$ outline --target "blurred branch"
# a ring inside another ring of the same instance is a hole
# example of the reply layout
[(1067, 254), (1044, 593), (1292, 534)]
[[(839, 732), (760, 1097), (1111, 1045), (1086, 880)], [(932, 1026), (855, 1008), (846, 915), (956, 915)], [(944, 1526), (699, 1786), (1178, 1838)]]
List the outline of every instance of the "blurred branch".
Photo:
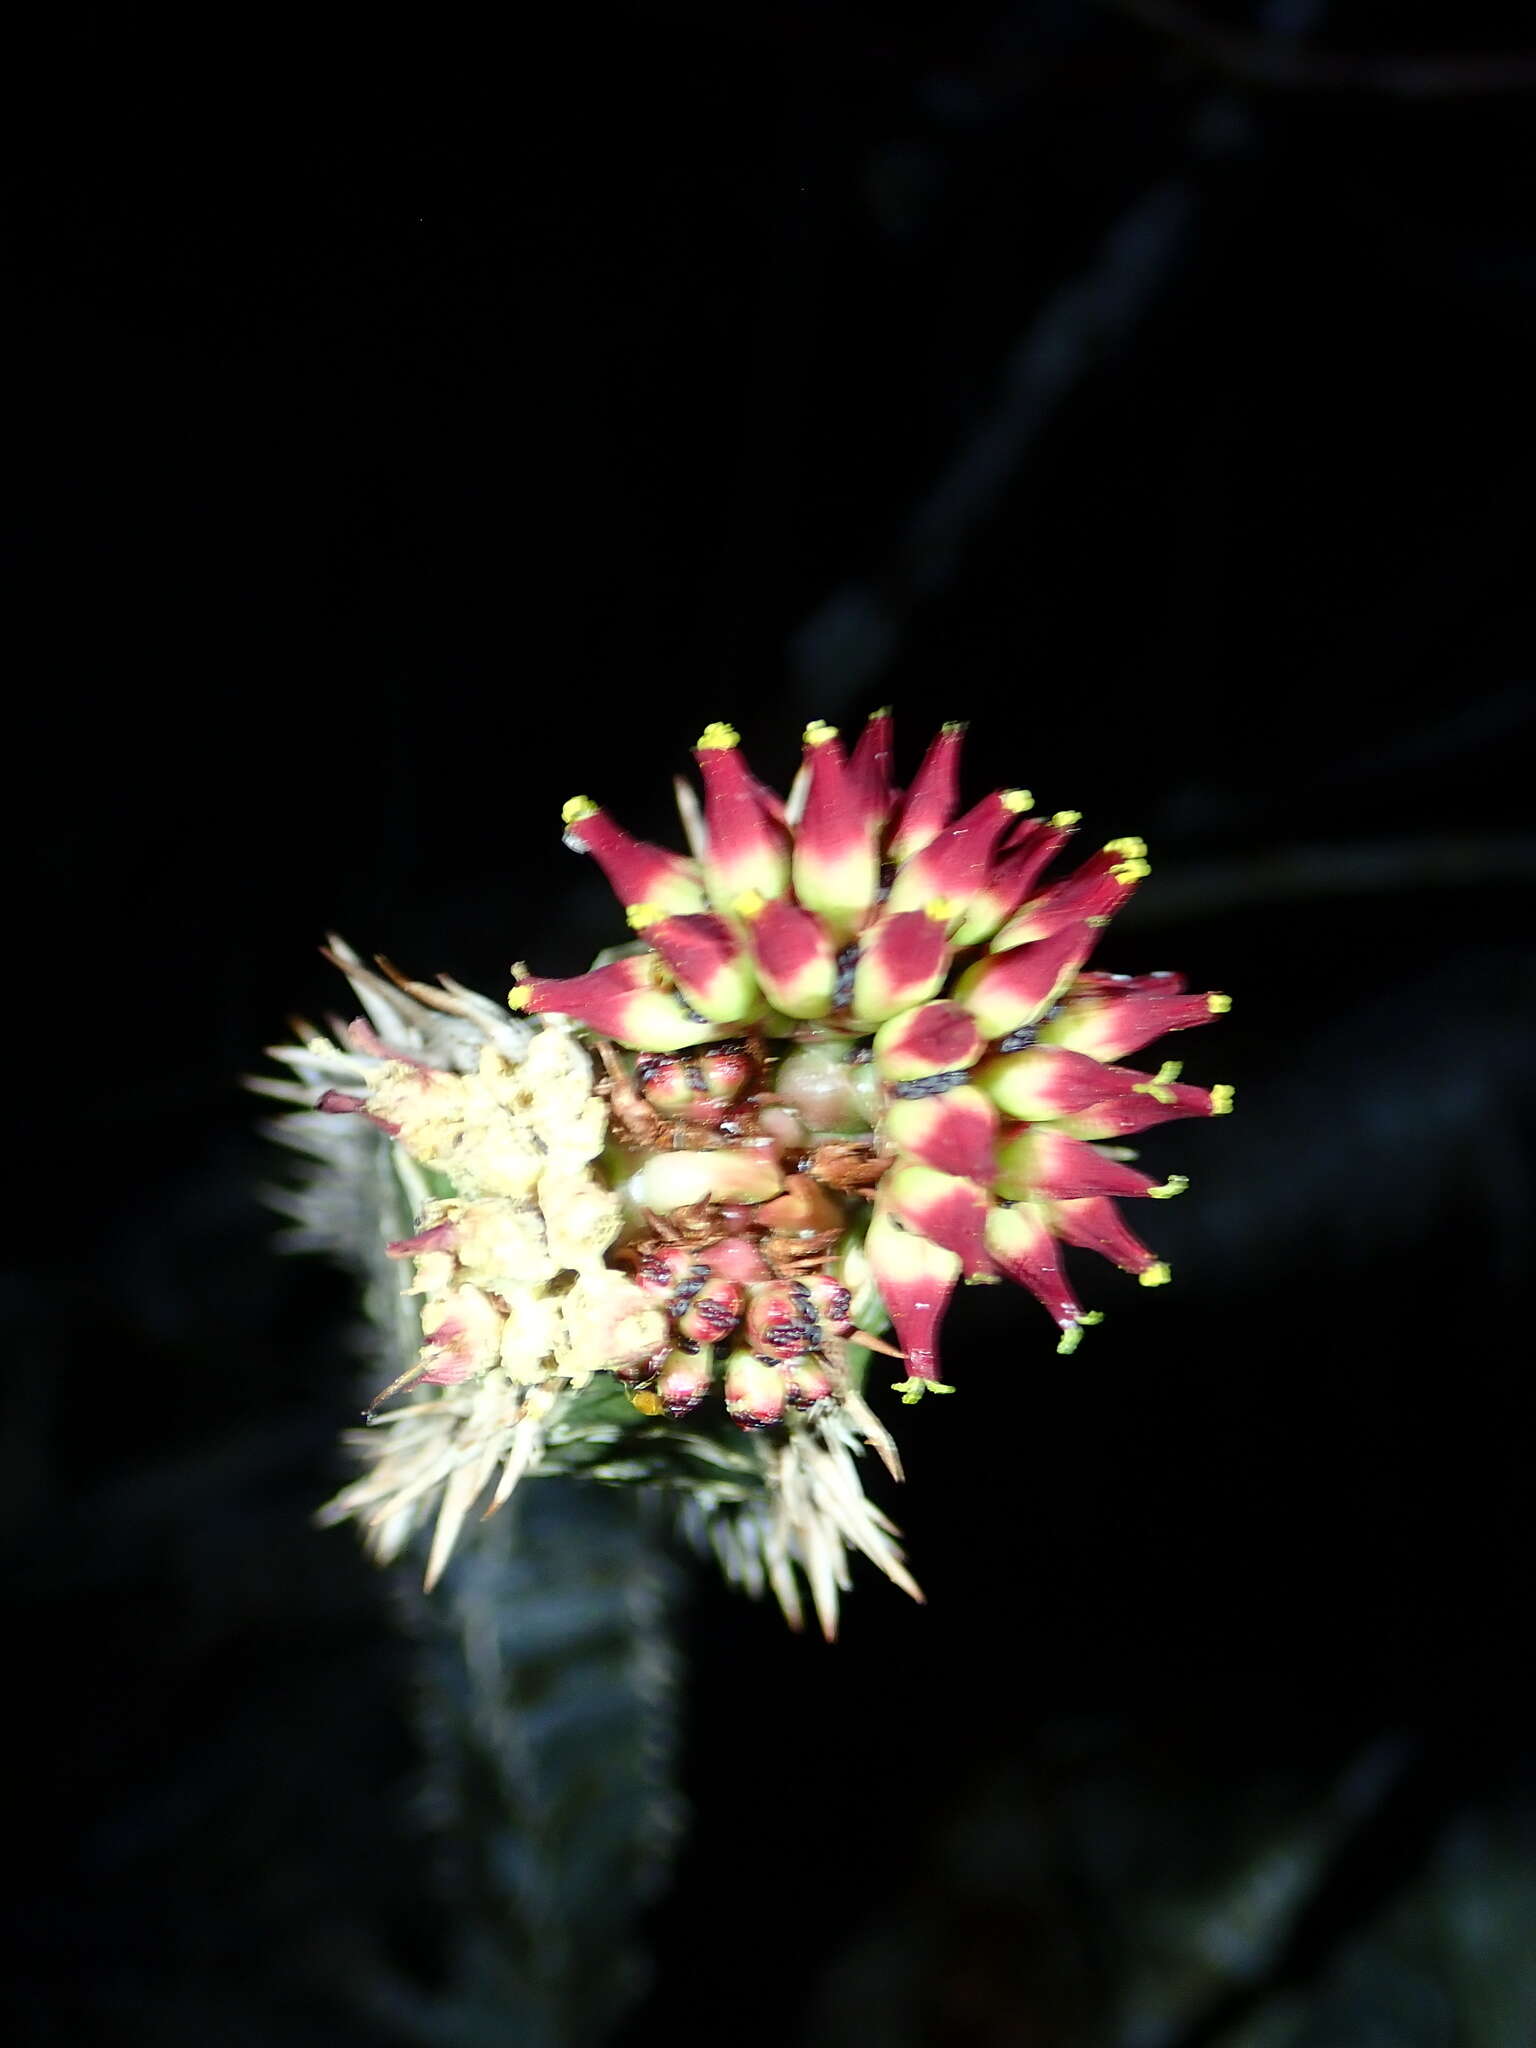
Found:
[(1365, 94), (1413, 100), (1459, 97), (1536, 89), (1536, 51), (1522, 50), (1482, 55), (1432, 54), (1420, 56), (1322, 52), (1299, 46), (1293, 39), (1250, 34), (1209, 19), (1180, 0), (1099, 0), (1103, 4), (1172, 43), (1208, 67), (1237, 82), (1267, 90)]
[(948, 584), (974, 531), (990, 516), (1015, 477), (1023, 458), (1056, 413), (1062, 401), (1111, 350), (1123, 344), (1169, 280), (1176, 255), (1189, 239), (1199, 203), (1195, 178), (1180, 172), (1140, 195), (1111, 226), (1091, 264), (1052, 293), (1003, 366), (1000, 395), (912, 511), (887, 561), (872, 580), (850, 582), (827, 599), (789, 637), (788, 658), (799, 692), (823, 705), (848, 700), (891, 662), (905, 621), (918, 604)]

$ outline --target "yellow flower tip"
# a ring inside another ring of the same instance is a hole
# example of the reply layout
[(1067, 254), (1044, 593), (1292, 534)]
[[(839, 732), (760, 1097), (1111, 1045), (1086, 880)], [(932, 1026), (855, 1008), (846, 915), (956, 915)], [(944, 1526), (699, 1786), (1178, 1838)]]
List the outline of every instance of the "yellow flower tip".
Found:
[(1123, 887), (1128, 887), (1149, 875), (1151, 871), (1150, 865), (1145, 859), (1138, 857), (1131, 857), (1120, 862), (1111, 869), (1112, 878)]
[(1154, 1287), (1166, 1284), (1171, 1280), (1171, 1270), (1165, 1263), (1158, 1261), (1140, 1273), (1138, 1277), (1140, 1285), (1147, 1287)]
[(888, 718), (893, 715), (893, 707), (885, 704), (869, 714), (869, 722), (874, 722), (879, 719)]
[(968, 721), (960, 720), (944, 722), (941, 729), (944, 734), (962, 734), (968, 730)]
[(1062, 1330), (1057, 1347), (1057, 1355), (1071, 1355), (1079, 1347), (1084, 1329), (1102, 1324), (1103, 1314), (1097, 1310), (1083, 1313)]
[(592, 800), (582, 794), (571, 798), (563, 805), (561, 813), (562, 821), (566, 826), (572, 826), (595, 814), (601, 808)]
[(1089, 929), (1100, 929), (1106, 927), (1110, 921), (1109, 917), (1105, 915), (1093, 915), (1082, 920)]
[(947, 923), (955, 913), (956, 906), (951, 900), (943, 897), (936, 897), (924, 905), (925, 914), (936, 922)]
[(644, 1415), (651, 1416), (662, 1415), (665, 1411), (665, 1402), (653, 1391), (643, 1390), (631, 1394), (632, 1406)]
[(745, 921), (749, 921), (759, 915), (766, 907), (764, 898), (758, 891), (749, 889), (743, 892), (733, 899), (730, 907), (734, 914)]
[(1152, 1199), (1169, 1199), (1185, 1191), (1189, 1184), (1187, 1177), (1175, 1173), (1162, 1186), (1150, 1188), (1147, 1192)]
[(1078, 824), (1081, 820), (1082, 813), (1074, 810), (1062, 810), (1052, 815), (1050, 822), (1052, 826), (1058, 829), (1067, 829)]
[(1161, 1104), (1168, 1105), (1176, 1099), (1170, 1084), (1176, 1082), (1182, 1070), (1182, 1061), (1167, 1061), (1162, 1064), (1156, 1076), (1134, 1085), (1132, 1092), (1146, 1093)]
[(820, 719), (809, 722), (804, 730), (803, 741), (806, 746), (815, 747), (822, 745), (838, 737), (838, 728)]
[(1213, 992), (1207, 996), (1207, 1004), (1209, 1011), (1213, 1014), (1219, 1015), (1229, 1013), (1232, 1007), (1232, 996), (1223, 993)]
[(1234, 1105), (1235, 1087), (1231, 1084), (1215, 1084), (1210, 1091), (1212, 1102), (1211, 1115), (1224, 1115), (1232, 1113)]
[(525, 986), (516, 986), (510, 992), (507, 999), (509, 1008), (515, 1012), (521, 1012), (526, 1008), (530, 993)]
[(697, 751), (727, 751), (737, 748), (740, 744), (738, 732), (727, 722), (711, 722), (697, 741)]
[(892, 1383), (892, 1391), (900, 1394), (904, 1405), (913, 1405), (920, 1401), (924, 1393), (949, 1394), (955, 1390), (952, 1385), (916, 1378), (910, 1378), (901, 1382)]
[(1015, 814), (1025, 812), (1033, 808), (1035, 798), (1028, 789), (1007, 789), (1000, 794), (1005, 809)]
[(1145, 840), (1135, 835), (1113, 839), (1105, 843), (1102, 850), (1106, 852), (1120, 853), (1134, 859), (1145, 858), (1148, 849)]
[(631, 929), (641, 931), (661, 921), (666, 913), (659, 907), (649, 903), (642, 903), (628, 907), (626, 911), (626, 921)]

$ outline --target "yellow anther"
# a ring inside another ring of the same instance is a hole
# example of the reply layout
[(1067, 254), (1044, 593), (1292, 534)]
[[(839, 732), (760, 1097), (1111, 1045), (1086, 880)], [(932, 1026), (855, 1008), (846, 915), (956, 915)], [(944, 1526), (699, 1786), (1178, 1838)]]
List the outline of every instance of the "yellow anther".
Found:
[(530, 990), (525, 986), (516, 986), (510, 992), (507, 999), (509, 1008), (515, 1011), (524, 1011), (530, 999)]
[(1136, 856), (1117, 863), (1110, 871), (1113, 879), (1123, 887), (1128, 887), (1151, 873), (1149, 862)]
[(655, 904), (642, 903), (628, 907), (626, 911), (626, 920), (631, 929), (641, 931), (661, 921), (667, 913)]
[(924, 1393), (949, 1394), (955, 1390), (951, 1385), (914, 1377), (892, 1384), (892, 1390), (900, 1394), (904, 1405), (912, 1405), (918, 1402)]
[(1057, 1347), (1057, 1355), (1071, 1355), (1079, 1347), (1084, 1329), (1095, 1326), (1103, 1321), (1102, 1311), (1084, 1312), (1062, 1331)]
[(1160, 1261), (1151, 1265), (1138, 1275), (1139, 1283), (1145, 1287), (1154, 1287), (1166, 1284), (1171, 1280), (1171, 1271), (1167, 1264)]
[(1155, 1077), (1134, 1085), (1132, 1092), (1146, 1093), (1161, 1104), (1170, 1104), (1176, 1100), (1171, 1084), (1176, 1082), (1182, 1070), (1182, 1061), (1169, 1061), (1163, 1063)]
[(1144, 858), (1148, 851), (1146, 842), (1138, 836), (1126, 836), (1105, 842), (1102, 851), (1124, 854), (1132, 858)]
[(696, 751), (725, 751), (739, 747), (739, 734), (728, 722), (711, 722), (697, 742)]
[(574, 825), (593, 815), (599, 810), (600, 806), (584, 795), (579, 795), (571, 798), (563, 805), (561, 814), (563, 823), (568, 826)]
[(647, 1389), (632, 1394), (631, 1398), (633, 1407), (646, 1416), (656, 1416), (665, 1412), (665, 1402), (655, 1393)]
[(757, 891), (749, 889), (734, 898), (730, 906), (733, 914), (745, 921), (749, 921), (761, 913), (766, 906), (764, 897)]
[(939, 897), (929, 901), (924, 907), (925, 914), (936, 922), (946, 923), (955, 915), (956, 906), (950, 899)]
[(811, 747), (816, 747), (838, 738), (838, 728), (820, 719), (809, 722), (803, 733), (804, 744)]
[(1001, 800), (1007, 810), (1014, 813), (1026, 812), (1032, 808), (1035, 800), (1032, 793), (1026, 789), (1011, 789), (1001, 792)]
[(1212, 1116), (1231, 1114), (1234, 1106), (1235, 1087), (1230, 1084), (1215, 1084), (1210, 1091), (1212, 1101), (1211, 1112)]
[(1210, 1012), (1218, 1015), (1228, 1013), (1232, 1007), (1232, 998), (1228, 994), (1213, 992), (1207, 996), (1207, 1005)]
[(1074, 810), (1062, 810), (1052, 815), (1050, 822), (1052, 826), (1058, 829), (1066, 829), (1076, 825), (1081, 821), (1081, 813)]
[(1175, 1174), (1159, 1187), (1153, 1187), (1147, 1191), (1152, 1199), (1169, 1199), (1185, 1191), (1189, 1184), (1187, 1177)]

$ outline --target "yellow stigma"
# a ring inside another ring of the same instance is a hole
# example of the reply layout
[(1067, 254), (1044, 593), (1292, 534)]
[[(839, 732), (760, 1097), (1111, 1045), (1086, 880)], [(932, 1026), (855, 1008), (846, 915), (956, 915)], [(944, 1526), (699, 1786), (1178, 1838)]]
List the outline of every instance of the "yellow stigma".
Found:
[(812, 747), (818, 747), (838, 737), (838, 728), (820, 719), (809, 722), (803, 733), (803, 744)]
[(745, 921), (749, 921), (759, 915), (765, 907), (765, 900), (758, 891), (749, 889), (734, 898), (730, 906), (733, 913)]
[(571, 798), (563, 805), (561, 815), (563, 823), (568, 826), (574, 825), (597, 813), (600, 806), (584, 795), (579, 795)]
[(1053, 827), (1060, 829), (1066, 829), (1076, 825), (1081, 821), (1081, 813), (1074, 810), (1062, 810), (1052, 815), (1050, 822)]
[(1139, 1283), (1147, 1288), (1167, 1284), (1171, 1279), (1171, 1269), (1164, 1263), (1160, 1261), (1153, 1264), (1139, 1274)]
[(515, 1011), (524, 1011), (530, 999), (530, 990), (525, 986), (516, 986), (510, 992), (507, 999), (509, 1008)]
[(1133, 883), (1143, 879), (1151, 873), (1150, 865), (1144, 858), (1132, 857), (1119, 862), (1110, 870), (1112, 878), (1123, 887), (1129, 887)]
[(1132, 1092), (1146, 1093), (1161, 1104), (1170, 1104), (1176, 1100), (1171, 1084), (1176, 1081), (1182, 1070), (1182, 1061), (1168, 1061), (1163, 1064), (1155, 1077), (1134, 1085)]
[(1169, 1199), (1185, 1191), (1189, 1184), (1187, 1177), (1175, 1174), (1159, 1187), (1153, 1187), (1147, 1191), (1152, 1199)]
[(1230, 1084), (1215, 1084), (1210, 1091), (1212, 1101), (1211, 1112), (1212, 1116), (1230, 1114), (1234, 1105), (1235, 1087)]
[(1207, 996), (1207, 1005), (1210, 1012), (1218, 1015), (1228, 1013), (1232, 1007), (1232, 998), (1227, 994), (1213, 992)]
[(1005, 809), (1013, 813), (1021, 813), (1032, 809), (1035, 800), (1032, 793), (1026, 789), (1012, 789), (1001, 792), (1001, 799)]
[(1135, 859), (1144, 859), (1148, 851), (1146, 842), (1138, 836), (1128, 836), (1115, 839), (1105, 843), (1102, 850), (1106, 852), (1119, 853)]
[(946, 923), (954, 916), (956, 907), (950, 899), (938, 897), (924, 904), (924, 912), (928, 917), (939, 923)]
[(728, 722), (711, 722), (697, 742), (697, 751), (726, 751), (739, 747), (739, 734)]
[(648, 903), (642, 903), (628, 907), (626, 911), (626, 920), (631, 929), (642, 931), (648, 927), (662, 921), (666, 913), (658, 906)]
[(1091, 1311), (1080, 1315), (1062, 1331), (1057, 1347), (1057, 1355), (1069, 1355), (1075, 1351), (1080, 1343), (1084, 1329), (1097, 1325), (1103, 1321), (1102, 1311)]

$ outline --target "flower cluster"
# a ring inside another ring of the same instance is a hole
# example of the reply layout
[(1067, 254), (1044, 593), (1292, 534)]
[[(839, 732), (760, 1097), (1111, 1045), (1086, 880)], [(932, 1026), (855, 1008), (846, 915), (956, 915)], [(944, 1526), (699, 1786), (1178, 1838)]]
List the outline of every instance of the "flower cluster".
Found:
[(1061, 1245), (1088, 1247), (1153, 1286), (1169, 1272), (1122, 1220), (1120, 1200), (1177, 1194), (1182, 1178), (1159, 1183), (1128, 1162), (1121, 1140), (1166, 1120), (1226, 1113), (1233, 1091), (1181, 1084), (1173, 1061), (1148, 1074), (1120, 1063), (1162, 1035), (1203, 1023), (1229, 1006), (1223, 994), (1190, 994), (1176, 975), (1108, 976), (1086, 966), (1105, 924), (1149, 871), (1141, 840), (1113, 839), (1059, 880), (1046, 875), (1080, 822), (1072, 811), (1037, 820), (1028, 791), (1003, 788), (962, 811), (957, 780), (963, 727), (943, 727), (904, 794), (893, 787), (890, 714), (878, 712), (850, 751), (826, 723), (806, 729), (802, 773), (784, 801), (752, 774), (729, 725), (711, 725), (695, 750), (704, 796), (680, 795), (691, 858), (635, 839), (596, 803), (578, 796), (563, 811), (568, 843), (600, 863), (637, 938), (617, 959), (569, 979), (524, 975), (510, 997), (514, 1011), (570, 1019), (594, 1038), (610, 1117), (609, 1179), (622, 1190), (627, 1224), (613, 1254), (664, 1323), (666, 1338), (644, 1357), (605, 1358), (647, 1413), (686, 1412), (722, 1373), (728, 1412), (747, 1428), (840, 1395), (845, 1342), (890, 1349), (854, 1319), (872, 1313), (848, 1285), (858, 1244), (905, 1363), (903, 1399), (940, 1391), (937, 1329), (958, 1281), (1018, 1280), (1048, 1309), (1069, 1352), (1090, 1322), (1062, 1269)]

